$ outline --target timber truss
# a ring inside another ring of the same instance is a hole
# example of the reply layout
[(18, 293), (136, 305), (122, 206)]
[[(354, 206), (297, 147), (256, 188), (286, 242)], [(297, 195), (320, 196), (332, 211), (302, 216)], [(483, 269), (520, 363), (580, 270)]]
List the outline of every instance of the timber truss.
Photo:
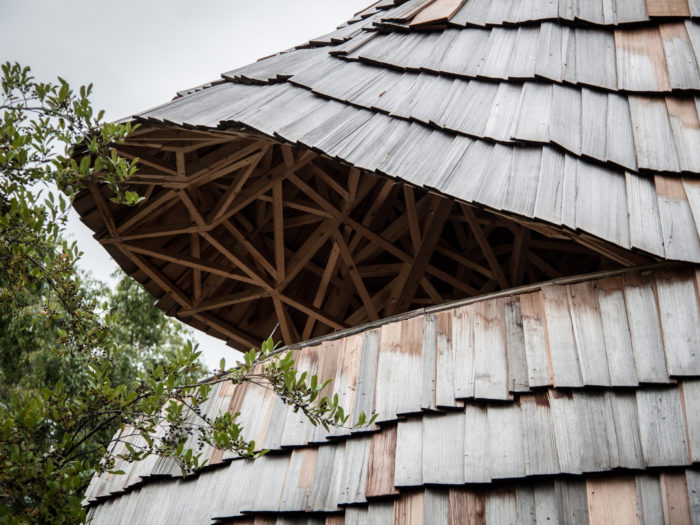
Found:
[(76, 199), (75, 207), (103, 245), (127, 272), (145, 285), (167, 313), (223, 339), (240, 350), (257, 345), (278, 327), (275, 338), (288, 344), (424, 306), (435, 305), (491, 291), (601, 269), (645, 263), (648, 259), (583, 235), (512, 217), (505, 217), (319, 156), (315, 153), (248, 134), (144, 126), (116, 149), (125, 157), (140, 159), (140, 170), (128, 183), (146, 199), (134, 208), (111, 203), (109, 190), (94, 183)]

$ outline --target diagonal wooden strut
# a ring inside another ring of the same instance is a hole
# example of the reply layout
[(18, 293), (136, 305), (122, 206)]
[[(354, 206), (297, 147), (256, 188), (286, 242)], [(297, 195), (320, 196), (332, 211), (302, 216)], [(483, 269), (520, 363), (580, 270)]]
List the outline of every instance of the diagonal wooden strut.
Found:
[(257, 345), (279, 321), (280, 335), (287, 344), (422, 306), (438, 304), (494, 290), (579, 272), (585, 264), (629, 264), (641, 256), (613, 248), (589, 236), (579, 236), (573, 245), (573, 234), (462, 204), (408, 185), (341, 164), (308, 151), (231, 131), (227, 134), (172, 128), (141, 130), (123, 146), (130, 155), (146, 159), (131, 188), (145, 193), (146, 201), (134, 208), (119, 207), (104, 197), (105, 188), (92, 184), (86, 193), (93, 206), (83, 214), (103, 244), (110, 245), (125, 268), (164, 293), (158, 304), (172, 314), (201, 328), (203, 323), (238, 347)]
[(390, 295), (389, 300), (384, 312), (388, 316), (397, 311), (404, 311), (409, 305), (416, 292), (440, 237), (444, 226), (450, 213), (452, 204), (441, 197), (434, 195), (427, 212), (427, 223), (424, 230), (424, 234), (420, 240), (416, 239), (414, 260), (404, 266)]

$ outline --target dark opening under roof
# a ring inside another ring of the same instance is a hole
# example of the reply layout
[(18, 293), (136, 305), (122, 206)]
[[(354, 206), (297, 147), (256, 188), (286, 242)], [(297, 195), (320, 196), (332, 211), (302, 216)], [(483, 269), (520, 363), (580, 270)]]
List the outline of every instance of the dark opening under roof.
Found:
[(334, 32), (222, 76), (222, 80), (182, 92), (178, 99), (134, 117), (143, 125), (118, 151), (142, 159), (142, 169), (129, 183), (144, 192), (147, 201), (132, 210), (108, 204), (106, 188), (92, 187), (75, 206), (116, 260), (155, 294), (162, 309), (241, 348), (268, 336), (280, 322), (276, 336), (289, 343), (411, 309), (559, 276), (659, 260), (700, 262), (700, 124), (698, 120), (700, 27), (696, 2), (618, 1), (612, 12), (595, 2), (413, 1), (376, 3)]

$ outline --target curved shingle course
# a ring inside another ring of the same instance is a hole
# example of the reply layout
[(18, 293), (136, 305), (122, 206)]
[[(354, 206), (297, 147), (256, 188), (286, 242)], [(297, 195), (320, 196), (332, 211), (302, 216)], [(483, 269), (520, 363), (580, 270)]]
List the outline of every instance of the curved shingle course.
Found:
[[(150, 121), (209, 128), (244, 127), (312, 149), (352, 165), (447, 194), (462, 201), (579, 230), (628, 249), (635, 248), (666, 259), (700, 262), (698, 179), (700, 172), (700, 24), (690, 16), (693, 6), (684, 8), (676, 1), (652, 8), (641, 2), (620, 2), (607, 18), (607, 2), (481, 2), (469, 0), (440, 28), (428, 32), (390, 26), (418, 15), (425, 2), (411, 2), (379, 10), (320, 39), (221, 75), (226, 82), (187, 94), (172, 102), (138, 116)], [(572, 207), (570, 222), (550, 211)], [(474, 17), (483, 12), (486, 17), (482, 28)], [(573, 168), (560, 170), (561, 159)], [(509, 196), (513, 191), (523, 194), (516, 200)]]

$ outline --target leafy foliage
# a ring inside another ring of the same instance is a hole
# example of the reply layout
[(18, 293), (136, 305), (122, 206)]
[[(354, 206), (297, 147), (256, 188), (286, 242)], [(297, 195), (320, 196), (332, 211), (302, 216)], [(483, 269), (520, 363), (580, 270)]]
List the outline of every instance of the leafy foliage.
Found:
[[(76, 269), (81, 254), (76, 244), (67, 242), (63, 235), (69, 203), (87, 182), (109, 185), (116, 201), (136, 206), (143, 197), (123, 189), (123, 183), (136, 171), (138, 159), (128, 160), (118, 157), (112, 147), (134, 130), (130, 124), (102, 123), (102, 113), (94, 113), (89, 101), (91, 85), (73, 92), (63, 79), (54, 84), (35, 82), (28, 68), (8, 63), (2, 65), (0, 116), (0, 523), (79, 523), (86, 518), (80, 499), (94, 472), (113, 471), (117, 462), (138, 461), (153, 453), (174, 459), (186, 474), (202, 466), (199, 454), (185, 443), (209, 444), (248, 457), (259, 457), (254, 441), (247, 441), (234, 413), (209, 418), (201, 409), (215, 383), (226, 381), (236, 384), (251, 382), (270, 388), (285, 402), (300, 411), (316, 426), (346, 425), (349, 419), (335, 397), (320, 396), (326, 384), (297, 371), (291, 353), (276, 350), (271, 339), (246, 353), (242, 361), (227, 369), (224, 361), (214, 375), (204, 380), (197, 347), (185, 339), (187, 334), (152, 306), (147, 292), (128, 278), (122, 278), (114, 291), (82, 277)], [(356, 424), (369, 424), (374, 420), (361, 413)], [(126, 447), (113, 447), (122, 441)]]

